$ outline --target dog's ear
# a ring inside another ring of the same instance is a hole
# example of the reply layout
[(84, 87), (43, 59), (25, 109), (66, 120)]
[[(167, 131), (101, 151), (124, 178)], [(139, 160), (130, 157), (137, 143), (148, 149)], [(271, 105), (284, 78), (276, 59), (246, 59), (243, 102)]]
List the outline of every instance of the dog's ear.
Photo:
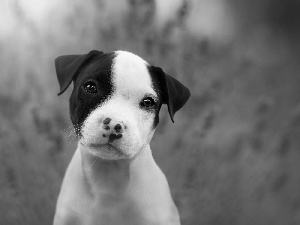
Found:
[(174, 115), (177, 111), (183, 107), (188, 100), (190, 96), (190, 90), (177, 80), (171, 76), (165, 73), (164, 72), (161, 68), (153, 66), (150, 66), (149, 69), (150, 73), (156, 77), (155, 79), (159, 82), (161, 90), (162, 96), (162, 102), (163, 104), (167, 104), (170, 117), (173, 123), (174, 123)]
[(68, 88), (71, 83), (76, 77), (82, 68), (90, 62), (94, 57), (98, 55), (103, 54), (104, 53), (96, 50), (92, 50), (94, 51), (90, 51), (88, 54), (78, 55), (66, 55), (60, 56), (55, 59), (55, 64), (57, 76), (60, 87), (60, 92), (57, 94), (60, 95)]

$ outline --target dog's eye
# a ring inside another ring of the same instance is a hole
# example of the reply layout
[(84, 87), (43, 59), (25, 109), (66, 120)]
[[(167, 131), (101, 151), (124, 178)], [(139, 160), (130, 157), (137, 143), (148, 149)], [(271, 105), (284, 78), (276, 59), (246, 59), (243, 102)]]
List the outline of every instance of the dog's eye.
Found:
[(90, 81), (83, 85), (84, 90), (89, 93), (93, 94), (97, 94), (98, 91), (97, 90), (96, 84), (94, 82)]
[(154, 106), (155, 104), (155, 102), (153, 98), (151, 97), (147, 97), (145, 98), (140, 102), (140, 106), (146, 108), (150, 108)]

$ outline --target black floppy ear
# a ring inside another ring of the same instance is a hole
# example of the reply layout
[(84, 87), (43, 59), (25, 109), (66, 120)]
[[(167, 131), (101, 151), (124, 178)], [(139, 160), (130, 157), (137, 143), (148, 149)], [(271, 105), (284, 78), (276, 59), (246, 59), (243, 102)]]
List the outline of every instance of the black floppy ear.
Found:
[(66, 55), (60, 56), (55, 59), (55, 64), (57, 76), (60, 87), (60, 92), (57, 94), (60, 95), (68, 88), (71, 83), (76, 77), (82, 68), (82, 67), (88, 63), (96, 56), (103, 53), (99, 51), (95, 50), (92, 50), (94, 51), (90, 51), (88, 54), (78, 55)]
[(174, 123), (174, 114), (180, 109), (181, 109), (188, 100), (190, 96), (190, 92), (188, 88), (186, 87), (180, 82), (171, 76), (167, 74), (166, 75), (162, 69), (158, 67), (150, 66), (149, 70), (152, 75), (154, 75), (160, 84), (160, 87), (162, 92), (163, 104), (167, 104), (168, 108), (169, 114), (173, 123)]

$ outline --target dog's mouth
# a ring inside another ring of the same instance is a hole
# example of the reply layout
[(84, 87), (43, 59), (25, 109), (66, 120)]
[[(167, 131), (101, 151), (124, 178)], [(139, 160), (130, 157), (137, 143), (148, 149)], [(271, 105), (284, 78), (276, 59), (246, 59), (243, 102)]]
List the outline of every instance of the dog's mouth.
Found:
[(110, 143), (104, 143), (106, 144), (98, 143), (92, 143), (88, 144), (89, 149), (90, 148), (97, 149), (108, 148), (112, 148), (118, 150), (119, 150), (118, 148), (114, 146)]
[(90, 130), (86, 129), (82, 136), (79, 140), (80, 145), (82, 149), (86, 149), (89, 153), (95, 156), (105, 159), (129, 159), (133, 157), (137, 153), (141, 146), (139, 145), (142, 143), (137, 142), (135, 138), (130, 138), (134, 135), (128, 135), (121, 138), (108, 138), (108, 136), (104, 137), (102, 132), (86, 132)]
[(90, 143), (86, 146), (88, 150), (92, 155), (105, 159), (111, 159), (109, 160), (118, 159), (128, 158), (128, 157), (125, 152), (110, 143), (100, 144), (102, 143)]

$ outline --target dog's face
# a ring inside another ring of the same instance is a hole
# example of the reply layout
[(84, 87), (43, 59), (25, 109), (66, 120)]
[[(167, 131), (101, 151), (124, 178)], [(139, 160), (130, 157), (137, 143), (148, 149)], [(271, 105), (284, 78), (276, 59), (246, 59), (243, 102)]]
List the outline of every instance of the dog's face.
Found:
[[(154, 88), (153, 81), (147, 67), (147, 63), (136, 55), (126, 52), (117, 52), (113, 53), (100, 55), (97, 59), (86, 66), (76, 80), (74, 84), (74, 90), (70, 99), (70, 107), (71, 117), (73, 124), (78, 125), (78, 132), (80, 136), (80, 143), (93, 154), (106, 159), (132, 158), (142, 146), (149, 143), (158, 120), (158, 112), (161, 105), (161, 99), (158, 88)], [(110, 136), (114, 134), (117, 135), (117, 131), (105, 131), (106, 126), (110, 130), (114, 130), (114, 125), (120, 124), (123, 130), (121, 138), (110, 140)], [(103, 128), (103, 122), (108, 117), (111, 121)]]
[[(189, 91), (183, 85), (173, 78), (167, 75), (159, 68), (151, 66), (145, 61), (139, 57), (129, 52), (120, 51), (109, 53), (104, 53), (96, 51), (92, 51), (86, 55), (80, 55), (62, 56), (56, 59), (56, 67), (58, 78), (61, 88), (60, 94), (64, 92), (73, 79), (74, 87), (70, 100), (70, 117), (78, 135), (80, 144), (92, 154), (105, 159), (120, 159), (131, 158), (138, 153), (140, 149), (149, 144), (159, 120), (159, 111), (162, 104), (164, 103), (168, 104), (169, 112), (172, 119), (175, 112), (184, 105), (189, 96)], [(174, 92), (174, 96), (169, 96)]]

